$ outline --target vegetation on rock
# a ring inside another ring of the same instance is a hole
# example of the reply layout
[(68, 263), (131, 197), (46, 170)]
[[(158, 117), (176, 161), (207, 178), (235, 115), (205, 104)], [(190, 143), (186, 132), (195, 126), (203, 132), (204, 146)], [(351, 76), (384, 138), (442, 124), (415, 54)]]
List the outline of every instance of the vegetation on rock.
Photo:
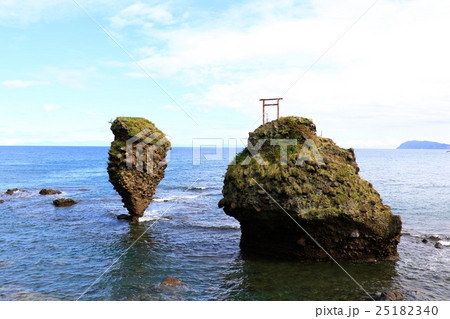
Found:
[[(152, 200), (157, 186), (164, 176), (167, 165), (165, 160), (167, 153), (171, 146), (169, 142), (162, 131), (157, 128), (153, 123), (144, 118), (124, 117), (119, 117), (112, 122), (111, 129), (115, 138), (110, 147), (109, 154), (108, 172), (110, 181), (113, 185), (115, 190), (121, 195), (122, 200), (130, 215), (128, 220), (136, 221), (140, 218)], [(132, 138), (136, 139), (136, 144), (132, 146), (128, 155), (126, 142)], [(138, 150), (136, 145), (140, 145), (142, 153), (137, 154)], [(129, 163), (127, 164), (127, 154)], [(140, 163), (141, 167), (136, 167)], [(121, 219), (124, 219), (122, 214)]]
[[(273, 255), (285, 255), (305, 260), (324, 260), (330, 258), (317, 245), (308, 234), (317, 240), (335, 259), (360, 260), (367, 260), (393, 258), (397, 255), (396, 247), (399, 241), (401, 222), (399, 217), (392, 214), (389, 206), (383, 204), (379, 194), (370, 183), (361, 178), (353, 149), (341, 149), (330, 139), (317, 136), (315, 124), (306, 118), (296, 117), (284, 117), (261, 126), (249, 134), (249, 146), (236, 156), (235, 163), (229, 165), (224, 181), (223, 193), (224, 197), (219, 203), (226, 213), (240, 221), (242, 230), (241, 245), (243, 250)], [(280, 208), (279, 203), (290, 216), (305, 229), (307, 234), (291, 220)], [(255, 150), (251, 148), (259, 142), (261, 146), (256, 157)], [(283, 147), (285, 151), (285, 158), (281, 153)], [(283, 140), (288, 142), (281, 146)]]

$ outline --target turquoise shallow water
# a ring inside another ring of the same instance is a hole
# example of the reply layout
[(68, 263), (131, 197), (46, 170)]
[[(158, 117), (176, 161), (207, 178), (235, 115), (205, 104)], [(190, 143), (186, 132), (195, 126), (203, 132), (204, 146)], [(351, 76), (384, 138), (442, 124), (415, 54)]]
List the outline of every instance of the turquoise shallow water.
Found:
[[(307, 264), (267, 259), (240, 254), (239, 246), (240, 230), (237, 222), (216, 206), (221, 197), (222, 178), (228, 161), (204, 161), (198, 166), (192, 164), (192, 149), (174, 147), (165, 178), (158, 187), (156, 199), (149, 207), (142, 222), (135, 226), (114, 217), (125, 212), (119, 197), (109, 183), (106, 168), (108, 147), (0, 147), (0, 191), (16, 187), (22, 190), (12, 196), (0, 195), (6, 203), (0, 205), (0, 299), (11, 300), (76, 299), (151, 225), (150, 230), (83, 296), (82, 300), (365, 300), (369, 298), (333, 263)], [(371, 295), (388, 287), (401, 287), (408, 300), (450, 300), (450, 247), (435, 249), (433, 239), (425, 245), (421, 238), (433, 236), (447, 246), (450, 240), (450, 153), (437, 150), (360, 150), (356, 152), (362, 176), (374, 184), (386, 203), (392, 206), (394, 213), (402, 216), (404, 233), (399, 246), (400, 259), (396, 262), (384, 262), (376, 264), (342, 264)], [(50, 204), (54, 197), (39, 196), (38, 191), (45, 187), (61, 189), (65, 196), (81, 201), (71, 208), (55, 208)], [(168, 276), (180, 278), (186, 285), (174, 288), (159, 286)], [(173, 218), (154, 222), (163, 213)]]

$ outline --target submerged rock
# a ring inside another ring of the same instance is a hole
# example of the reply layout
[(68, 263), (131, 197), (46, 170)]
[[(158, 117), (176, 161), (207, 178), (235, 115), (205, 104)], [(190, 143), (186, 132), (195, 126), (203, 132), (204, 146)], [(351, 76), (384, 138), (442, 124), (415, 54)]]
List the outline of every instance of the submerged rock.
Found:
[(68, 198), (60, 198), (53, 201), (53, 205), (56, 207), (65, 207), (72, 206), (78, 203), (72, 199)]
[(17, 188), (12, 188), (14, 189), (9, 189), (4, 193), (8, 195), (13, 195), (14, 193), (19, 191), (19, 189)]
[(118, 117), (112, 124), (111, 129), (115, 137), (111, 145), (109, 152), (109, 160), (108, 167), (109, 181), (113, 184), (114, 188), (121, 196), (122, 200), (130, 215), (130, 221), (135, 222), (143, 215), (145, 210), (153, 199), (157, 186), (164, 176), (167, 165), (166, 159), (167, 151), (171, 148), (170, 143), (162, 132), (151, 122), (143, 118)]
[(397, 245), (400, 239), (401, 225), (400, 217), (392, 214), (390, 207), (383, 204), (379, 194), (370, 183), (361, 178), (353, 149), (341, 149), (330, 139), (317, 136), (315, 124), (310, 120), (298, 117), (286, 117), (265, 124), (249, 134), (249, 145), (235, 157), (235, 164), (230, 164), (226, 173), (222, 192), (224, 197), (219, 203), (219, 207), (223, 207), (225, 213), (237, 219), (241, 225), (241, 250), (275, 256), (291, 257), (306, 261), (330, 260), (329, 256), (317, 245), (320, 244), (333, 258), (341, 260), (364, 261), (390, 259), (397, 257)]
[(3, 204), (4, 202), (4, 200), (0, 200), (0, 204)]
[(185, 285), (182, 281), (175, 277), (168, 277), (159, 285), (162, 286), (172, 286), (170, 287), (177, 286), (181, 286)]
[(46, 189), (41, 189), (39, 193), (41, 195), (52, 195), (61, 194), (62, 192), (58, 190)]
[(130, 215), (126, 214), (121, 214), (117, 216), (117, 219), (120, 220), (128, 220), (130, 219)]

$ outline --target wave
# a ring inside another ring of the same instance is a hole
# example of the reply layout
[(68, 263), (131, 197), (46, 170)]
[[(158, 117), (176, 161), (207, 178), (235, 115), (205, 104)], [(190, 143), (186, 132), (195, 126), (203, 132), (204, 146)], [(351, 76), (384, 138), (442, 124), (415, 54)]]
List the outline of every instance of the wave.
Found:
[(222, 189), (222, 185), (210, 186), (194, 186), (190, 187), (186, 186), (165, 185), (161, 185), (160, 189), (172, 190), (191, 191), (197, 191), (212, 190), (212, 189), (216, 190), (220, 190)]
[(196, 187), (189, 187), (188, 190), (196, 190), (198, 191), (210, 189), (208, 187), (202, 186), (198, 186)]
[(408, 236), (413, 238), (422, 239), (426, 239), (431, 241), (440, 242), (444, 245), (447, 245), (443, 243), (450, 243), (450, 235), (444, 234), (440, 234), (432, 233), (434, 234), (414, 233), (414, 234), (410, 232), (404, 232), (403, 231), (402, 236)]
[(10, 195), (5, 192), (1, 194), (0, 195), (1, 198), (6, 199), (22, 198), (26, 198), (38, 195), (40, 194), (37, 192), (32, 192), (25, 190), (19, 190), (14, 192)]
[(61, 190), (61, 194), (41, 195), (39, 193), (41, 189), (25, 190), (19, 189), (21, 190), (16, 191), (10, 195), (5, 193), (7, 192), (0, 193), (0, 197), (4, 199), (25, 198), (36, 197), (40, 197), (45, 198), (45, 197), (49, 198), (57, 196), (63, 197), (61, 196), (67, 195), (67, 192)]
[(162, 198), (155, 198), (154, 201), (157, 202), (163, 202), (176, 201), (182, 199), (192, 199), (200, 197), (200, 195), (187, 195), (183, 196), (173, 196)]
[(141, 222), (153, 221), (164, 220), (171, 220), (171, 218), (170, 217), (165, 215), (161, 216), (163, 213), (157, 210), (153, 210), (149, 211), (146, 211), (142, 217), (138, 220)]
[(215, 230), (240, 230), (240, 226), (228, 225), (208, 225), (196, 224), (192, 224), (188, 226), (194, 228), (208, 229)]

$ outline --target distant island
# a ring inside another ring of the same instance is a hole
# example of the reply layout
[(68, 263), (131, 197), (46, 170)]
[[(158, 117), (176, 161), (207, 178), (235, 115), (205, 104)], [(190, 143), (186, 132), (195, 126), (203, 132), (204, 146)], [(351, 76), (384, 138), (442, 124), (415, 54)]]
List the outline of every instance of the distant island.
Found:
[(397, 149), (446, 149), (450, 150), (450, 145), (448, 144), (439, 143), (435, 142), (427, 141), (408, 141), (406, 142), (401, 144)]

